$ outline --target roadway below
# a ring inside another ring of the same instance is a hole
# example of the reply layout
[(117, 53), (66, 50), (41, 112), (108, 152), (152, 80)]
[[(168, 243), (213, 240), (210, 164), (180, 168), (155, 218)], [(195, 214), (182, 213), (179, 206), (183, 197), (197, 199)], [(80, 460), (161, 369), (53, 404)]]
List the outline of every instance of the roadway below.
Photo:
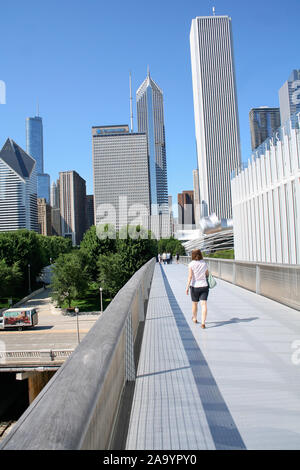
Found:
[[(6, 351), (37, 350), (50, 349), (75, 349), (78, 343), (77, 324), (77, 320), (76, 316), (63, 315), (63, 311), (59, 308), (55, 308), (51, 302), (50, 289), (47, 288), (24, 303), (24, 306), (32, 307), (36, 307), (38, 311), (38, 325), (32, 328), (26, 329), (19, 331), (15, 329), (0, 330), (0, 341), (3, 342), (1, 349), (5, 348)], [(98, 315), (78, 314), (79, 338), (81, 340), (91, 328), (99, 317)]]

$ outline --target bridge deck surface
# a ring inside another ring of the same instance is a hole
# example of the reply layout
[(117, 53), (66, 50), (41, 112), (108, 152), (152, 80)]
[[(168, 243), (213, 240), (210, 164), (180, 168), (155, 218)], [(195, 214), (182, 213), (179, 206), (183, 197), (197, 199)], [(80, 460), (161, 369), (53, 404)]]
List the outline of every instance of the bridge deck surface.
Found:
[(174, 264), (163, 266), (156, 264), (149, 300), (126, 447), (128, 449), (166, 450), (229, 449), (300, 449), (300, 312), (221, 280), (217, 280), (217, 286), (209, 292), (206, 329), (202, 330), (200, 324), (194, 324), (191, 319), (191, 299), (186, 294), (187, 266)]

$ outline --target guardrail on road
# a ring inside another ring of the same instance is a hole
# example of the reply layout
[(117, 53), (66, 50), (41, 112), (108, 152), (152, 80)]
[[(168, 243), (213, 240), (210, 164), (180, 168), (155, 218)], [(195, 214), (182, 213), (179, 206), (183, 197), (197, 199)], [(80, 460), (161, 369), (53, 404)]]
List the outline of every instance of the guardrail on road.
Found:
[(54, 362), (60, 362), (64, 361), (72, 355), (73, 349), (61, 350), (56, 349), (48, 350), (36, 350), (4, 351), (0, 351), (0, 362), (1, 366), (5, 365), (3, 366), (14, 364), (20, 365), (25, 363), (36, 364), (42, 364)]
[[(265, 263), (246, 262), (235, 260), (231, 260), (215, 258), (205, 258), (211, 272), (214, 276), (234, 284), (252, 291), (300, 311), (300, 265), (289, 265)], [(188, 264), (191, 260), (191, 256), (181, 256), (179, 261), (184, 264)]]
[(0, 449), (80, 450), (85, 449), (96, 450), (109, 448), (119, 407), (122, 392), (127, 381), (134, 381), (136, 376), (134, 350), (139, 324), (145, 320), (145, 302), (148, 298), (155, 264), (154, 257), (138, 271), (118, 293), (72, 354), (56, 373), (21, 417), (1, 444)]

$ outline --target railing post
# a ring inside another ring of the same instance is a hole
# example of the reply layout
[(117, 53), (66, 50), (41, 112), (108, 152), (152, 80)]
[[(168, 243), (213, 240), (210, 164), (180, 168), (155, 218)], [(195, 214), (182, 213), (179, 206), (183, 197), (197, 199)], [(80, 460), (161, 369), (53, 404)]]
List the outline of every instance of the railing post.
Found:
[(142, 284), (140, 284), (137, 294), (138, 295), (138, 299), (139, 317), (139, 321), (145, 321), (144, 301), (143, 289)]
[(234, 260), (233, 265), (233, 269), (232, 278), (232, 282), (235, 286), (236, 282), (236, 264)]
[(256, 265), (256, 293), (259, 294), (260, 294), (260, 266), (258, 265)]
[(134, 342), (132, 324), (132, 314), (130, 309), (127, 318), (125, 327), (126, 333), (125, 331), (126, 336), (125, 353), (125, 379), (128, 381), (134, 381), (136, 378), (135, 364), (134, 357)]

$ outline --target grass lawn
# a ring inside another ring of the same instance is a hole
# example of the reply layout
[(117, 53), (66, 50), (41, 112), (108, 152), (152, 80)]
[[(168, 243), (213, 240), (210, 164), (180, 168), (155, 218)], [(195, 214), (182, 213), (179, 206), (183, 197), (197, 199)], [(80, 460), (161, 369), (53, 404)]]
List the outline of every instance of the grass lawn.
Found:
[(21, 297), (13, 297), (12, 300), (12, 304), (9, 303), (9, 299), (0, 299), (0, 309), (5, 308), (9, 308), (16, 303), (20, 301), (23, 297), (23, 296)]
[(212, 253), (205, 256), (207, 256), (211, 258), (215, 258), (230, 259), (234, 259), (234, 250), (232, 249), (228, 249), (230, 250), (223, 250), (217, 251), (214, 253)]
[[(86, 297), (82, 299), (78, 299), (74, 300), (71, 301), (71, 307), (78, 307), (80, 312), (87, 312), (100, 311), (100, 296), (99, 292), (92, 291), (88, 291)], [(111, 300), (111, 299), (103, 297), (103, 311), (107, 307)], [(62, 305), (61, 308), (65, 309), (68, 308), (68, 302), (65, 301)]]

